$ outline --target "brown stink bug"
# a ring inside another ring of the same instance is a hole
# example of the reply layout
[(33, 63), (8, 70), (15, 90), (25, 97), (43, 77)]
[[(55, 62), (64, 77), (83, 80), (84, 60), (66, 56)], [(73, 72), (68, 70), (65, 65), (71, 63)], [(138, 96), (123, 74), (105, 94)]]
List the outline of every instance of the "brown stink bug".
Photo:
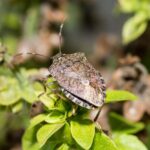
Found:
[[(61, 52), (61, 35), (63, 24), (62, 24), (60, 28), (59, 36), (60, 38), (60, 42), (59, 53), (53, 57), (53, 61), (52, 65), (48, 69), (51, 76), (57, 81), (60, 86), (61, 90), (63, 91), (67, 98), (68, 98), (73, 102), (80, 106), (84, 107), (88, 109), (100, 108), (103, 106), (105, 97), (106, 96), (105, 91), (106, 89), (104, 80), (100, 73), (96, 70), (94, 68), (88, 61), (83, 53), (63, 54)], [(94, 120), (96, 121), (99, 115), (100, 111), (100, 109)], [(41, 55), (36, 53), (33, 55)], [(30, 54), (32, 53), (27, 53)]]

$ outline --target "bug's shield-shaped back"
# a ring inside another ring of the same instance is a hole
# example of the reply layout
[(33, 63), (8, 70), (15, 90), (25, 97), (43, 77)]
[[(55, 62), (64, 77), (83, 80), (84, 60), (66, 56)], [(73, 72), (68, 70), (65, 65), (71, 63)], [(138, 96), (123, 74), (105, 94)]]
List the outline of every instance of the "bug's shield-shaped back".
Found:
[(50, 66), (49, 70), (51, 75), (56, 79), (60, 86), (72, 94), (78, 97), (91, 104), (95, 107), (99, 107), (103, 105), (105, 96), (105, 91), (104, 82), (101, 76), (100, 75), (87, 60), (84, 54), (85, 53), (76, 53), (72, 54), (62, 54), (62, 56), (58, 57), (57, 57), (53, 60), (53, 64)]

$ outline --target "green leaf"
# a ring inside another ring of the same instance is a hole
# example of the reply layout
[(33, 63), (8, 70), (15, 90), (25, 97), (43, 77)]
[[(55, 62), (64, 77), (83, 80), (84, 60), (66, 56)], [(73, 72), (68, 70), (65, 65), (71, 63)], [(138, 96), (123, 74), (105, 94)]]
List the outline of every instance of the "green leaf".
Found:
[(51, 141), (47, 141), (45, 145), (41, 148), (39, 149), (42, 150), (56, 150), (56, 148), (59, 143), (57, 141), (53, 141), (49, 140)]
[(147, 18), (148, 20), (147, 16), (148, 17), (145, 13), (137, 13), (136, 15), (128, 20), (127, 21), (124, 25), (123, 28), (122, 37), (123, 35), (123, 43), (125, 44), (129, 44), (127, 43), (131, 42), (143, 34), (147, 27)]
[(138, 10), (141, 4), (138, 0), (118, 0), (119, 2), (119, 4), (121, 11), (128, 13), (130, 13)]
[(22, 146), (23, 150), (39, 150), (40, 148), (39, 149), (39, 144), (37, 142), (36, 137), (36, 133), (38, 129), (38, 127), (34, 128), (30, 128), (26, 129), (26, 130), (23, 136), (22, 141)]
[(47, 114), (40, 114), (31, 119), (29, 128), (31, 128), (35, 126), (44, 121), (47, 116)]
[(106, 95), (107, 95), (106, 98), (106, 103), (115, 102), (119, 101), (132, 100), (136, 100), (137, 98), (135, 95), (127, 91), (121, 90), (107, 90)]
[(0, 90), (0, 105), (2, 105), (6, 106), (11, 105), (15, 103), (20, 100), (20, 97), (21, 99), (19, 84), (18, 86), (17, 80), (13, 79), (14, 78), (8, 77), (6, 78), (1, 76), (0, 79), (1, 82), (2, 80)]
[(33, 84), (32, 82), (32, 86), (37, 96), (44, 92), (44, 88), (42, 84), (38, 82), (34, 82)]
[(121, 150), (119, 149), (118, 149), (116, 145), (108, 136), (101, 132), (96, 132), (94, 139), (94, 140), (91, 150)]
[(46, 84), (46, 85), (49, 89), (53, 88), (51, 89), (55, 88), (54, 89), (58, 87), (58, 85), (56, 81), (57, 80), (52, 77), (48, 77), (45, 84)]
[(45, 144), (48, 139), (61, 128), (63, 127), (65, 123), (58, 123), (60, 124), (56, 123), (58, 124), (48, 124), (44, 125), (38, 130), (37, 135), (37, 140), (41, 148), (44, 144)]
[(30, 83), (26, 84), (28, 85), (25, 85), (22, 91), (22, 98), (24, 98), (28, 103), (32, 103), (36, 101), (37, 99), (37, 94), (36, 96), (35, 91)]
[(69, 150), (70, 149), (68, 145), (67, 144), (63, 144), (56, 150)]
[(71, 126), (71, 132), (72, 136), (75, 140), (81, 147), (85, 149), (89, 149), (91, 146), (92, 145), (95, 132), (95, 126), (93, 122), (87, 119), (83, 120), (75, 119), (70, 122)]
[(133, 135), (121, 134), (118, 134), (114, 135), (114, 140), (119, 149), (120, 150), (148, 150), (144, 144), (135, 136)]
[(129, 121), (121, 116), (122, 115), (115, 114), (117, 113), (112, 112), (111, 114), (110, 112), (109, 119), (110, 125), (113, 131), (113, 132), (126, 133), (134, 134), (144, 129), (144, 127), (145, 127), (143, 123), (137, 123)]
[(15, 113), (16, 113), (22, 110), (23, 106), (23, 102), (21, 101), (20, 101), (16, 103), (12, 106), (12, 112)]
[[(27, 74), (27, 70), (26, 70), (23, 68), (22, 68), (17, 72), (15, 72), (15, 78), (19, 79), (18, 80), (19, 85), (20, 87), (20, 91), (22, 98), (26, 100), (28, 103), (32, 103), (36, 101), (38, 97), (39, 93), (38, 92), (36, 93), (35, 85), (29, 81)], [(41, 91), (42, 87), (41, 85), (40, 89), (40, 93), (41, 93), (45, 90), (43, 88), (43, 91)], [(39, 88), (39, 83), (38, 85), (38, 90)], [(37, 88), (37, 85), (36, 86)]]
[(45, 95), (44, 93), (41, 97), (40, 95), (40, 98), (39, 98), (42, 103), (49, 109), (53, 108), (55, 104), (55, 102), (57, 99), (57, 98), (54, 94), (50, 94), (49, 97), (46, 92)]
[(55, 110), (51, 112), (45, 119), (46, 122), (49, 123), (60, 123), (65, 121), (66, 117), (67, 116), (63, 113), (59, 111)]
[(71, 145), (75, 142), (74, 141), (72, 137), (69, 124), (66, 122), (62, 132), (63, 138), (63, 142), (69, 144), (67, 145)]
[(36, 138), (36, 134), (40, 126), (38, 124), (38, 126), (31, 128), (26, 129), (26, 130), (23, 136), (22, 140), (22, 144), (23, 150), (53, 150), (57, 149), (55, 148), (58, 143), (57, 141), (47, 141), (45, 145), (41, 148), (40, 147), (39, 143), (38, 143)]

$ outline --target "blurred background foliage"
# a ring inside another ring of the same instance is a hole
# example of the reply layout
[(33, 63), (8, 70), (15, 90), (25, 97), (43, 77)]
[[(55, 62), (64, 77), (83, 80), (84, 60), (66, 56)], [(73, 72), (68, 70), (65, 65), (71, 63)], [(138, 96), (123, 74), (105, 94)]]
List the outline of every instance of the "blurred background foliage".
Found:
[[(150, 28), (149, 24), (150, 14), (150, 0), (107, 0), (103, 1), (93, 0), (79, 0), (75, 1), (61, 0), (1, 0), (0, 3), (0, 87), (0, 123), (0, 149), (5, 150), (16, 150), (20, 149), (21, 137), (25, 129), (29, 123), (29, 110), (33, 102), (37, 100), (37, 95), (43, 91), (43, 86), (37, 81), (48, 74), (46, 68), (51, 64), (50, 60), (45, 58), (25, 55), (14, 57), (15, 53), (28, 52), (40, 53), (49, 57), (52, 56), (58, 52), (59, 42), (59, 38), (58, 34), (60, 25), (65, 17), (66, 19), (64, 24), (62, 50), (64, 53), (81, 52), (85, 52), (90, 61), (101, 73), (104, 77), (107, 83), (107, 87), (111, 89), (119, 89), (128, 90), (134, 93), (138, 96), (138, 100), (133, 102), (120, 102), (108, 105), (102, 111), (99, 121), (103, 129), (109, 131), (111, 127), (114, 132), (119, 130), (116, 125), (115, 121), (123, 124), (123, 132), (136, 135), (150, 148), (150, 98), (150, 78), (149, 74), (150, 68)], [(124, 134), (120, 139), (127, 137)], [(48, 104), (46, 100), (45, 105)], [(139, 121), (143, 123), (141, 125)], [(113, 111), (116, 113), (111, 113)]]

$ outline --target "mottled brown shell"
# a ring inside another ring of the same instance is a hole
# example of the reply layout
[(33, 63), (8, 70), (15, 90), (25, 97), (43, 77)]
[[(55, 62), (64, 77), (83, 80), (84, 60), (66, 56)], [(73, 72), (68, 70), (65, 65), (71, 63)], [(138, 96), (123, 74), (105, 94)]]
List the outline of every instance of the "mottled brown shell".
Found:
[(62, 88), (66, 90), (70, 93), (77, 97), (82, 99), (86, 102), (93, 105), (95, 107), (100, 107), (103, 105), (105, 97), (105, 85), (104, 81), (99, 72), (95, 70), (93, 66), (89, 63), (84, 54), (85, 53), (75, 53), (71, 54), (63, 54), (60, 56), (54, 58), (53, 63), (50, 67), (49, 70), (50, 74), (54, 77)]

